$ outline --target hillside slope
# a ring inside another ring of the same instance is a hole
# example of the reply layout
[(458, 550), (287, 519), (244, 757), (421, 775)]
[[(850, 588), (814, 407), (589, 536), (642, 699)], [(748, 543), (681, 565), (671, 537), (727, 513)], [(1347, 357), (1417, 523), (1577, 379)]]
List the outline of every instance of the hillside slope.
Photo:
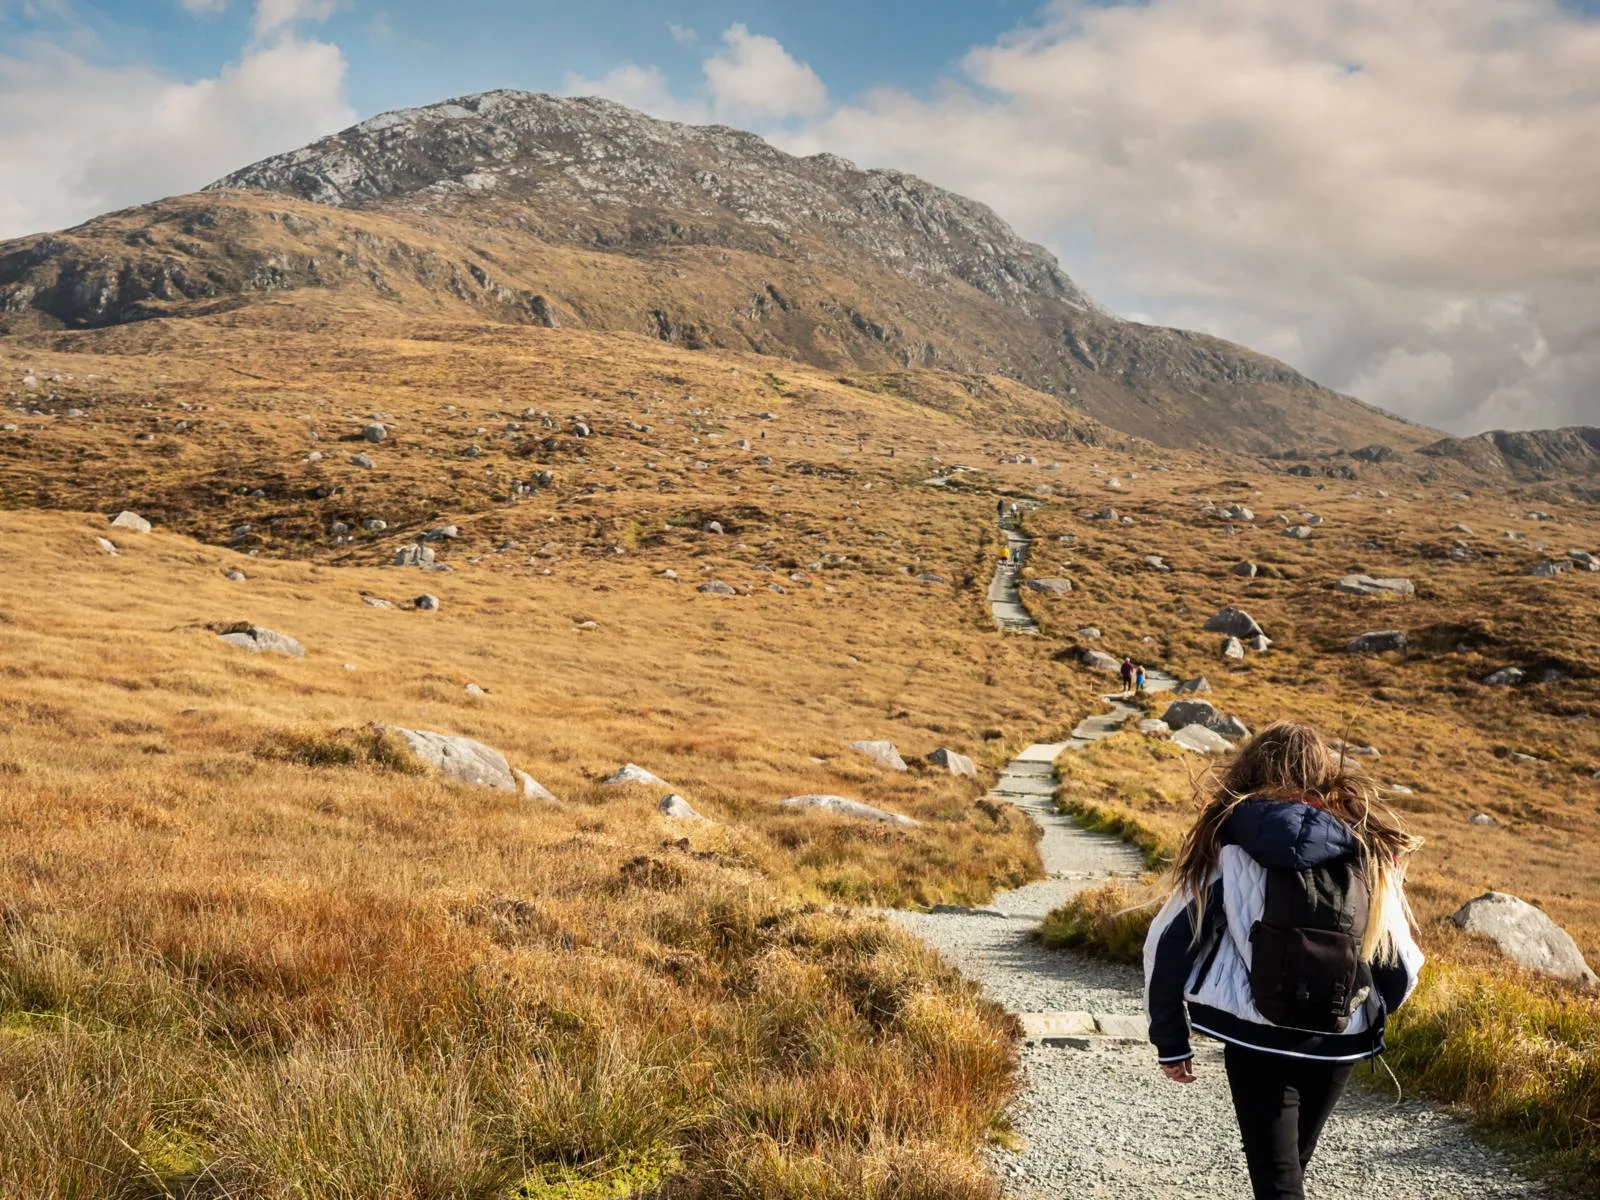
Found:
[(311, 288), (383, 299), (398, 318), (433, 313), (518, 323), (643, 333), (687, 347), (750, 350), (835, 370), (895, 371), (914, 366), (1010, 377), (1058, 398), (1062, 409), (1169, 446), (1205, 444), (1255, 452), (1337, 450), (1376, 443), (1405, 451), (1438, 435), (1318, 386), (1282, 363), (1206, 335), (1121, 321), (1096, 307), (1047, 252), (1020, 239), (990, 209), (899, 172), (863, 171), (832, 155), (797, 159), (744, 132), (659, 122), (610, 102), (495, 92), (384, 116), (230, 175), (206, 192), (100, 218), (70, 232), (0, 245), (0, 332), (83, 327), (208, 311)]

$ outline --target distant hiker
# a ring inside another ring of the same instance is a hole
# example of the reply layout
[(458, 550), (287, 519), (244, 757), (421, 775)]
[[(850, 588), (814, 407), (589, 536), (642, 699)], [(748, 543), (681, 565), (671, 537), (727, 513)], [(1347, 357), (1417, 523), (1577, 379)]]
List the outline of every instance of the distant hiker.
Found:
[(1323, 1128), (1358, 1062), (1382, 1053), (1386, 1020), (1412, 993), (1423, 958), (1413, 938), (1402, 884), (1408, 858), (1421, 844), (1377, 798), (1378, 788), (1333, 754), (1314, 727), (1281, 721), (1258, 733), (1232, 764), (1186, 837), (1171, 872), (1172, 893), (1153, 921), (1144, 950), (1146, 1006), (1162, 1072), (1177, 1083), (1193, 1082), (1190, 1030), (1225, 1042), (1224, 1061), (1255, 1200), (1303, 1200), (1305, 1173)]
[(1146, 669), (1141, 665), (1137, 665), (1135, 671), (1134, 689), (1136, 694), (1142, 694), (1146, 686)]
[(1123, 685), (1124, 694), (1131, 692), (1135, 673), (1135, 668), (1131, 658), (1125, 657), (1120, 667), (1120, 674)]
[(1006, 504), (1003, 498), (997, 500), (997, 522), (1002, 526), (1004, 525), (1006, 512)]

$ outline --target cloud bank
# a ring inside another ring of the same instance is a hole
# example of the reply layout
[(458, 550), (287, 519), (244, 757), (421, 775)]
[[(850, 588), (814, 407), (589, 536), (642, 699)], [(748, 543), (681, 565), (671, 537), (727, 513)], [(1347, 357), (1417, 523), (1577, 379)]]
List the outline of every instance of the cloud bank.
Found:
[[(17, 236), (76, 223), (100, 212), (195, 189), (245, 164), (318, 137), (356, 119), (344, 97), (345, 60), (338, 47), (299, 35), (297, 23), (325, 18), (332, 5), (314, 0), (262, 0), (255, 10), (251, 42), (212, 78), (183, 82), (140, 67), (109, 66), (61, 46), (36, 40), (0, 51), (0, 160), (9, 168), (0, 173), (0, 237)], [(226, 0), (185, 0), (185, 7), (197, 15), (213, 15)]]
[[(792, 87), (781, 70), (751, 70), (748, 91), (719, 89), (720, 69), (707, 62), (710, 102), (663, 104), (717, 112), (734, 101), (777, 142), (799, 153), (827, 149), (875, 166), (897, 166), (986, 201), (1025, 233), (1055, 248), (1069, 271), (1112, 308), (1156, 321), (1202, 329), (1280, 356), (1327, 384), (1451, 431), (1600, 422), (1600, 21), (1550, 0), (1164, 0), (1124, 5), (1058, 0), (1010, 37), (970, 51), (959, 74), (925, 97), (888, 89), (833, 107), (820, 91)], [(750, 35), (736, 26), (724, 56)], [(651, 108), (647, 96), (617, 96)]]

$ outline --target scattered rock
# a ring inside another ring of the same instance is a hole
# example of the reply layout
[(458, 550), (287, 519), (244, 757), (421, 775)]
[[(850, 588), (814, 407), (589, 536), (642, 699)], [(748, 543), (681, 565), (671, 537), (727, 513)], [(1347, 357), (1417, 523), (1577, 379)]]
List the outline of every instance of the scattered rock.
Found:
[(1389, 631), (1370, 631), (1355, 638), (1346, 646), (1346, 651), (1352, 653), (1382, 653), (1394, 651), (1403, 651), (1407, 648), (1408, 640), (1405, 632), (1393, 630)]
[(402, 547), (397, 550), (392, 563), (397, 566), (423, 566), (434, 562), (436, 556), (432, 548), (422, 545), (413, 543)]
[(1266, 652), (1272, 644), (1272, 640), (1264, 634), (1259, 634), (1251, 638), (1245, 640), (1245, 645), (1250, 649), (1260, 653)]
[(1114, 674), (1120, 674), (1121, 660), (1103, 651), (1084, 647), (1077, 650), (1077, 657), (1082, 664), (1092, 669)]
[(1257, 622), (1244, 610), (1229, 606), (1222, 609), (1207, 621), (1203, 627), (1206, 632), (1221, 633), (1238, 638), (1252, 637), (1264, 632)]
[(1473, 532), (1471, 528), (1466, 525), (1461, 523), (1457, 523), (1451, 527), (1450, 532), (1467, 535), (1471, 535)]
[(1479, 826), (1484, 826), (1489, 827), (1498, 826), (1499, 822), (1492, 816), (1488, 814), (1479, 812), (1470, 817), (1468, 823)]
[(1212, 688), (1206, 677), (1200, 676), (1181, 682), (1173, 688), (1174, 694), (1203, 694), (1212, 692)]
[(726, 596), (732, 596), (737, 594), (736, 589), (722, 580), (712, 580), (697, 587), (699, 593)]
[(413, 605), (416, 610), (423, 611), (437, 611), (440, 607), (440, 602), (438, 598), (430, 594), (422, 594), (414, 600)]
[(907, 766), (894, 744), (888, 741), (858, 741), (850, 744), (852, 748), (872, 759), (885, 768), (900, 772), (907, 771)]
[(464, 687), (464, 692), (468, 695), (476, 697), (482, 697), (488, 694), (484, 688), (474, 682), (469, 682)]
[(1174, 733), (1171, 739), (1172, 743), (1192, 752), (1209, 755), (1225, 753), (1231, 750), (1231, 744), (1222, 736), (1202, 725), (1191, 725)]
[(694, 809), (684, 797), (674, 793), (663, 797), (658, 804), (658, 810), (665, 816), (671, 819), (680, 820), (702, 821), (707, 820)]
[(909, 817), (870, 806), (860, 802), (833, 795), (805, 795), (793, 797), (782, 802), (784, 807), (818, 809), (849, 818), (889, 823), (905, 827), (918, 827), (920, 823)]
[(1247, 561), (1241, 561), (1231, 568), (1231, 574), (1245, 578), (1255, 578), (1259, 573), (1259, 569), (1255, 563)]
[(1221, 714), (1210, 702), (1202, 700), (1185, 700), (1172, 703), (1160, 720), (1167, 728), (1175, 733), (1195, 725), (1201, 725), (1230, 741), (1244, 740), (1250, 736), (1250, 730), (1234, 716)]
[(1089, 639), (1098, 639), (1102, 637), (1102, 631), (1096, 627), (1084, 627), (1076, 631), (1077, 636)]
[(1073, 585), (1070, 580), (1062, 578), (1027, 579), (1025, 586), (1032, 590), (1045, 593), (1058, 594), (1065, 594), (1073, 591)]
[(97, 545), (106, 555), (115, 557), (119, 555), (119, 551), (113, 542), (106, 538), (98, 535), (95, 540)]
[(423, 540), (428, 542), (452, 540), (459, 538), (460, 534), (459, 527), (453, 524), (438, 527), (425, 531), (422, 535)]
[(1309, 539), (1312, 535), (1312, 529), (1309, 525), (1300, 524), (1288, 527), (1282, 531), (1282, 536), (1299, 540)]
[(1168, 724), (1161, 720), (1149, 718), (1143, 718), (1138, 723), (1137, 728), (1139, 732), (1148, 736), (1161, 737), (1171, 736), (1172, 730)]
[(449, 778), (462, 783), (505, 791), (517, 791), (516, 779), (503, 755), (487, 745), (465, 737), (392, 726), (388, 729), (403, 738), (417, 757)]
[(942, 767), (952, 775), (976, 778), (978, 774), (974, 761), (970, 758), (947, 748), (939, 748), (927, 756), (927, 761), (937, 767)]
[(1600, 572), (1600, 557), (1590, 552), (1579, 550), (1568, 550), (1568, 559), (1578, 568), (1592, 572)]
[(371, 456), (365, 453), (359, 453), (350, 457), (350, 464), (359, 468), (369, 469), (373, 468), (375, 464)]
[(225, 578), (232, 582), (243, 582), (247, 581), (247, 575), (242, 571), (237, 569), (233, 569), (225, 572)]
[(1246, 657), (1244, 645), (1239, 638), (1231, 636), (1225, 639), (1222, 648), (1222, 656), (1229, 660), (1242, 660)]
[(1525, 681), (1525, 673), (1522, 669), (1515, 667), (1507, 667), (1496, 671), (1483, 678), (1481, 682), (1488, 686), (1515, 686)]
[(1344, 576), (1335, 586), (1335, 590), (1341, 593), (1364, 596), (1385, 595), (1414, 595), (1415, 587), (1411, 580), (1403, 578), (1376, 578), (1361, 574)]
[(1160, 572), (1169, 572), (1173, 569), (1166, 562), (1161, 555), (1152, 554), (1144, 556), (1143, 561), (1146, 566), (1153, 570)]
[(702, 525), (702, 530), (708, 534), (721, 535), (725, 532), (723, 525), (719, 521), (713, 520), (708, 520)]
[(1567, 568), (1565, 563), (1550, 561), (1541, 561), (1533, 567), (1530, 573), (1533, 577), (1546, 578), (1555, 577), (1564, 573)]
[(109, 517), (109, 524), (113, 527), (137, 533), (146, 534), (152, 531), (152, 524), (135, 512), (128, 510), (123, 510)]
[(665, 785), (663, 781), (647, 770), (632, 763), (627, 763), (603, 781), (606, 786), (647, 785)]
[(1451, 919), (1466, 932), (1483, 935), (1494, 941), (1505, 955), (1526, 968), (1569, 982), (1585, 984), (1593, 988), (1600, 980), (1584, 959), (1572, 937), (1541, 910), (1519, 898), (1508, 894), (1490, 891), (1462, 906)]
[(513, 775), (519, 786), (522, 796), (527, 799), (532, 799), (554, 804), (560, 804), (558, 798), (526, 772), (519, 770), (514, 770)]
[(304, 647), (297, 640), (271, 630), (241, 622), (218, 633), (218, 637), (231, 645), (258, 653), (274, 653), (296, 658), (303, 657), (305, 653)]
[(389, 431), (383, 423), (374, 422), (366, 425), (361, 432), (362, 439), (369, 443), (375, 444), (385, 442), (389, 436)]

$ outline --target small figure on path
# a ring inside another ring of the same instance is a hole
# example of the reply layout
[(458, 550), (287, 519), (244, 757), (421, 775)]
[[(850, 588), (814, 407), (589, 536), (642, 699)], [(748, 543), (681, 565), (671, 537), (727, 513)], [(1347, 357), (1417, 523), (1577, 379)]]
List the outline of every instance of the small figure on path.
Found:
[(1135, 674), (1135, 668), (1131, 658), (1125, 657), (1120, 667), (1120, 674), (1123, 686), (1123, 694), (1128, 694), (1132, 691)]
[(1385, 1020), (1411, 995), (1424, 957), (1414, 941), (1402, 885), (1408, 858), (1422, 845), (1378, 799), (1376, 785), (1332, 753), (1318, 731), (1305, 724), (1279, 721), (1258, 734), (1231, 765), (1185, 840), (1170, 875), (1173, 891), (1152, 924), (1145, 946), (1146, 1005), (1161, 1070), (1176, 1083), (1193, 1082), (1190, 1030), (1224, 1041), (1226, 1070), (1255, 1200), (1303, 1200), (1305, 1175), (1324, 1125), (1347, 1085), (1355, 1064), (1383, 1052)]
[(1141, 694), (1145, 691), (1146, 683), (1146, 671), (1142, 664), (1136, 666), (1135, 670), (1134, 689), (1136, 695)]
[(1004, 526), (1006, 513), (1006, 503), (1003, 498), (997, 499), (996, 512), (997, 510), (997, 521), (1002, 528)]

